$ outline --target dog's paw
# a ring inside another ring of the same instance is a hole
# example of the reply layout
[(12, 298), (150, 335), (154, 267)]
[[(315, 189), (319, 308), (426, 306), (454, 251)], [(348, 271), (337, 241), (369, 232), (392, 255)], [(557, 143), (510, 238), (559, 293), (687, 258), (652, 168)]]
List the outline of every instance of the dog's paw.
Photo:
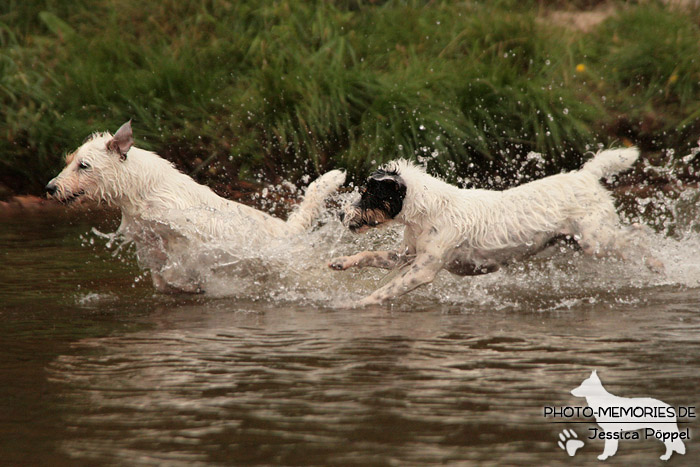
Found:
[(562, 450), (566, 451), (569, 456), (574, 456), (579, 449), (584, 446), (584, 442), (578, 439), (577, 433), (573, 430), (565, 429), (559, 434), (560, 441), (558, 441), (558, 445)]
[(665, 266), (663, 262), (652, 256), (649, 256), (644, 259), (644, 262), (648, 269), (657, 274), (665, 274)]
[(341, 257), (335, 258), (330, 261), (328, 265), (331, 269), (338, 270), (345, 270), (352, 266), (352, 263), (349, 257), (345, 256)]
[(381, 305), (382, 301), (375, 298), (370, 295), (360, 300), (354, 304), (355, 309), (356, 308), (360, 308), (370, 306), (374, 306)]

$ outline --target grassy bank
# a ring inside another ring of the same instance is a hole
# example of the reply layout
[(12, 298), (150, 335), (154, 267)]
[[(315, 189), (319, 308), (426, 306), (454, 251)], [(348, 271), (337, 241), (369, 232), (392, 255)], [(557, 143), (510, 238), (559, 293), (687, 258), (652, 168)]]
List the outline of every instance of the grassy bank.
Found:
[(583, 11), (600, 3), (610, 3), (617, 8), (606, 20), (584, 32), (552, 18), (548, 11), (561, 6), (555, 2), (517, 1), (461, 2), (279, 1), (167, 0), (146, 3), (135, 0), (10, 0), (0, 7), (0, 182), (8, 192), (37, 193), (60, 168), (63, 155), (95, 130), (115, 130), (125, 120), (133, 118), (137, 143), (175, 161), (182, 168), (224, 193), (241, 180), (296, 179), (339, 166), (360, 177), (377, 163), (399, 156), (423, 159), (452, 179), (510, 179), (518, 160), (532, 150), (544, 153), (546, 173), (578, 166), (585, 150), (626, 140), (652, 152), (671, 150), (684, 157), (700, 136), (700, 11), (674, 9), (655, 2), (575, 2)]

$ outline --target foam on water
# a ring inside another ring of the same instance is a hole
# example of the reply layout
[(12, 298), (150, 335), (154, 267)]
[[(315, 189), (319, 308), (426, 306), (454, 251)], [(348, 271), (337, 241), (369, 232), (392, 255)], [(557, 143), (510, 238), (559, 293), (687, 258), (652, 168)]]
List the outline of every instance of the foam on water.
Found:
[[(189, 229), (205, 218), (210, 222), (233, 222), (224, 213), (203, 209), (175, 213), (171, 223), (159, 222), (149, 227), (155, 234), (183, 239), (181, 247), (164, 259), (148, 257), (148, 252), (136, 251), (140, 263), (145, 268), (157, 267), (186, 282), (196, 280), (207, 295), (274, 302), (293, 302), (333, 307), (347, 305), (370, 293), (400, 271), (366, 270), (332, 271), (326, 265), (331, 258), (367, 250), (395, 249), (401, 241), (402, 228), (398, 226), (373, 230), (363, 235), (352, 234), (340, 224), (335, 212), (326, 212), (312, 231), (291, 238), (271, 239), (263, 236), (246, 225), (239, 225), (235, 237), (193, 243), (185, 241), (189, 233), (178, 227), (185, 219)], [(665, 274), (655, 274), (646, 269), (639, 258), (624, 263), (613, 259), (595, 259), (587, 257), (571, 246), (557, 245), (528, 261), (514, 264), (488, 275), (471, 277), (456, 277), (443, 270), (432, 284), (422, 287), (396, 301), (399, 306), (441, 303), (469, 308), (520, 309), (547, 311), (563, 311), (601, 302), (633, 304), (639, 300), (640, 290), (668, 287), (700, 288), (700, 225), (698, 221), (698, 189), (687, 189), (678, 196), (651, 199), (656, 211), (666, 214), (646, 222), (656, 228), (638, 230), (638, 236), (645, 236), (652, 253), (666, 264)], [(115, 248), (119, 257), (132, 250), (120, 245)], [(638, 206), (648, 208), (647, 199), (639, 199)], [(645, 221), (641, 216), (632, 217), (627, 222)], [(108, 243), (114, 249), (114, 236), (107, 235)], [(339, 195), (342, 204), (352, 195)]]
[(104, 294), (91, 292), (87, 292), (89, 293), (79, 294), (76, 298), (76, 303), (84, 307), (94, 306), (102, 304), (106, 302), (114, 302), (119, 298), (115, 295), (110, 293)]

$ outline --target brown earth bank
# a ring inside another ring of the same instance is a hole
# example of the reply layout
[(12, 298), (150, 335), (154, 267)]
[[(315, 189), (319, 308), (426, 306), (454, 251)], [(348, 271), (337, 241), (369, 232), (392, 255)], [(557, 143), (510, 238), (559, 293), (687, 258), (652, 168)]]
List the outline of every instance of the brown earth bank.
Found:
[[(256, 146), (254, 151), (264, 163), (242, 168), (243, 160), (239, 158), (231, 159), (230, 149), (237, 139), (226, 132), (200, 136), (202, 144), (181, 144), (176, 141), (191, 141), (191, 134), (180, 132), (174, 143), (160, 136), (159, 154), (171, 161), (184, 172), (192, 175), (198, 182), (207, 184), (216, 192), (226, 198), (257, 206), (267, 211), (286, 210), (296, 197), (296, 193), (270, 190), (268, 183), (277, 184), (283, 176), (295, 181), (303, 174), (309, 174), (333, 168), (345, 167), (351, 173), (354, 167), (361, 167), (350, 177), (359, 177), (369, 165), (355, 162), (347, 163), (340, 157), (333, 159), (338, 153), (331, 144), (319, 156), (321, 161), (315, 169), (291, 167), (285, 156), (295, 151), (266, 154), (259, 151)], [(672, 83), (679, 85), (683, 77), (673, 73), (667, 80), (652, 81), (661, 87), (658, 101), (647, 101), (649, 109), (637, 112), (626, 107), (618, 111), (613, 105), (606, 118), (600, 124), (601, 130), (593, 129), (603, 142), (630, 140), (639, 146), (651, 163), (652, 153), (661, 153), (663, 148), (676, 148), (676, 154), (684, 153), (694, 139), (690, 137), (700, 135), (700, 111), (694, 113), (677, 103), (683, 95), (670, 92)], [(632, 10), (638, 5), (662, 3), (668, 4), (671, 10), (700, 8), (700, 0), (638, 0), (625, 2), (606, 0), (542, 0), (532, 3), (539, 24), (549, 24), (569, 29), (571, 33), (580, 32), (588, 34), (617, 13)], [(7, 166), (16, 165), (15, 169), (0, 171), (0, 211), (20, 211), (55, 208), (52, 203), (44, 202), (41, 197), (43, 184), (60, 169), (59, 164), (51, 171), (53, 158), (35, 167), (17, 169), (20, 165), (14, 160), (21, 160), (19, 151), (16, 157), (9, 153)], [(683, 183), (696, 183), (700, 174), (700, 159), (697, 155), (685, 163), (695, 167), (695, 174), (687, 168), (671, 175), (671, 180), (664, 180), (637, 170), (632, 181), (621, 181), (620, 185), (627, 184), (644, 186), (644, 180), (654, 187), (666, 184), (676, 187), (676, 181)], [(598, 63), (599, 70), (582, 75), (591, 86), (590, 91), (598, 99), (597, 90), (603, 93), (604, 83), (610, 81), (609, 75), (604, 81), (602, 71), (606, 62)], [(569, 68), (580, 66), (587, 70), (586, 54), (581, 55), (580, 51), (571, 51)], [(638, 102), (632, 98), (637, 94), (643, 94), (643, 88), (648, 85), (633, 87), (634, 80), (629, 88), (631, 94), (625, 94), (618, 98), (626, 103), (628, 98), (632, 104)], [(677, 137), (671, 137), (673, 122), (684, 119), (688, 115), (695, 116), (682, 125)], [(494, 175), (502, 179), (510, 172), (509, 166), (493, 167)], [(311, 140), (324, 141), (327, 136), (321, 128)], [(577, 157), (571, 157), (562, 167), (575, 169)], [(285, 129), (272, 127), (260, 134), (269, 136)], [(151, 120), (150, 124), (144, 123), (142, 129), (153, 132), (156, 120)], [(301, 160), (308, 161), (305, 150), (302, 143), (298, 148)], [(581, 84), (573, 78), (570, 70), (562, 75), (571, 78), (567, 85)], [(271, 115), (282, 108), (269, 107), (264, 113)], [(11, 138), (14, 142), (24, 141), (28, 147), (33, 146), (16, 135)], [(266, 186), (270, 195), (263, 199), (259, 195)], [(82, 125), (86, 123), (87, 117), (72, 117)], [(261, 119), (259, 125), (270, 125), (275, 122)], [(164, 115), (176, 115), (171, 109), (164, 109)], [(618, 47), (624, 46), (618, 37), (613, 43)], [(700, 76), (693, 67), (688, 76)], [(266, 144), (273, 147), (268, 140), (258, 142), (261, 147)], [(151, 133), (151, 145), (158, 138)], [(56, 152), (68, 149), (57, 145)], [(416, 47), (428, 47), (425, 43), (418, 43)], [(40, 195), (37, 199), (23, 194)], [(643, 42), (634, 37), (632, 43)], [(608, 92), (608, 101), (614, 100)], [(510, 44), (509, 40), (497, 45)], [(288, 115), (293, 121), (295, 113)], [(509, 185), (506, 181), (499, 189)], [(479, 181), (475, 181), (476, 186), (482, 186)], [(239, 119), (232, 119), (232, 122), (239, 123)], [(548, 172), (559, 170), (558, 166)], [(143, 111), (150, 116), (153, 112)], [(549, 45), (542, 50), (549, 51)], [(628, 88), (620, 88), (626, 93)], [(406, 155), (397, 153), (396, 157)], [(396, 43), (397, 50), (402, 48)], [(684, 56), (696, 56), (689, 53)]]

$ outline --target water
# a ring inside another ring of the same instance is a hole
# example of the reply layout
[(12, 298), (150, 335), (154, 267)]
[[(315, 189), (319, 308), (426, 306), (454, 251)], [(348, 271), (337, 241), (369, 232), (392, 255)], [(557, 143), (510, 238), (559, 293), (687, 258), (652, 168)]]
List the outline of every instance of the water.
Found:
[[(336, 307), (372, 291), (384, 278), (383, 272), (333, 272), (324, 267), (329, 257), (396, 242), (397, 232), (380, 231), (358, 239), (331, 221), (293, 244), (241, 254), (207, 279), (210, 295), (157, 295), (127, 247), (114, 254), (90, 228), (109, 233), (118, 225), (114, 215), (46, 214), (0, 219), (0, 460), (7, 465), (212, 465), (269, 464), (410, 465), (440, 463), (467, 465), (597, 465), (604, 441), (587, 439), (592, 422), (559, 424), (542, 416), (544, 406), (585, 406), (584, 400), (569, 395), (595, 368), (609, 391), (621, 396), (655, 397), (675, 406), (700, 406), (700, 244), (697, 232), (675, 233), (675, 237), (656, 236), (653, 249), (667, 264), (668, 276), (656, 277), (637, 264), (590, 260), (565, 247), (529, 263), (480, 278), (454, 278), (443, 272), (435, 283), (397, 301), (393, 306), (351, 310)], [(607, 464), (656, 465), (665, 448), (656, 440), (624, 441)], [(687, 418), (691, 433), (686, 455), (673, 454), (672, 465), (698, 465), (698, 422)], [(558, 434), (565, 428), (574, 429), (585, 443), (573, 459), (557, 446)]]

